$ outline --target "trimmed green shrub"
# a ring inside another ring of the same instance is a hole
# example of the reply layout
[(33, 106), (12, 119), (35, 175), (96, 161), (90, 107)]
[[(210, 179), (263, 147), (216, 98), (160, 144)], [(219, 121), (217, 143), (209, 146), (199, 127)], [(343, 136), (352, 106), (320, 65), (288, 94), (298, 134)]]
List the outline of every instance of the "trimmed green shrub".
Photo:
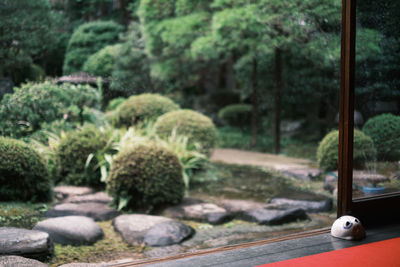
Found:
[(72, 35), (67, 48), (63, 69), (63, 74), (68, 74), (80, 71), (86, 60), (93, 54), (108, 45), (115, 44), (119, 39), (119, 35), (123, 30), (122, 26), (112, 21), (95, 21), (83, 24), (76, 29)]
[(139, 122), (156, 120), (160, 116), (165, 113), (179, 109), (179, 106), (174, 103), (173, 101), (166, 97), (156, 94), (142, 94), (129, 97), (126, 101), (120, 104), (116, 112), (115, 123), (118, 126), (130, 126), (139, 123)]
[(248, 104), (233, 104), (225, 107), (220, 110), (218, 114), (218, 117), (226, 123), (231, 126), (240, 127), (249, 126), (250, 122), (251, 122), (252, 110), (252, 106)]
[(57, 182), (70, 185), (81, 185), (97, 187), (103, 187), (104, 185), (101, 181), (101, 176), (100, 169), (96, 167), (98, 163), (95, 156), (97, 153), (102, 154), (107, 144), (107, 136), (94, 126), (92, 125), (85, 125), (81, 130), (68, 132), (60, 141), (57, 151), (57, 160), (59, 164), (59, 176)]
[[(327, 134), (320, 143), (317, 152), (317, 157), (318, 165), (321, 169), (328, 170), (338, 170), (338, 160), (339, 138), (339, 134), (338, 130), (334, 130)], [(354, 130), (354, 141), (353, 162), (354, 166), (358, 168), (364, 165), (367, 161), (374, 160), (376, 156), (376, 151), (372, 139), (359, 130)]]
[(47, 201), (51, 199), (51, 180), (44, 159), (29, 145), (21, 141), (9, 138), (0, 137), (0, 201)]
[(83, 66), (83, 71), (96, 76), (106, 77), (110, 77), (115, 67), (116, 60), (119, 53), (121, 49), (121, 44), (114, 45), (110, 45), (103, 48), (97, 52), (91, 55), (86, 61)]
[(383, 114), (372, 118), (367, 121), (363, 127), (363, 132), (370, 136), (374, 142), (375, 146), (377, 150), (377, 155), (378, 159), (383, 160), (400, 160), (400, 116), (396, 116), (391, 114)]
[(115, 98), (111, 100), (108, 104), (106, 108), (106, 111), (112, 111), (116, 110), (119, 106), (120, 105), (127, 99), (123, 97), (117, 97), (119, 98)]
[(42, 123), (49, 123), (55, 120), (63, 118), (65, 115), (70, 120), (77, 120), (83, 123), (83, 111), (85, 107), (100, 107), (101, 99), (99, 92), (90, 86), (84, 85), (77, 86), (68, 84), (58, 85), (48, 82), (43, 83), (34, 84), (28, 83), (18, 88), (16, 87), (13, 94), (6, 94), (1, 101), (0, 112), (0, 134), (4, 136), (9, 136), (18, 138), (29, 135), (39, 129)]
[(218, 90), (210, 95), (209, 100), (215, 107), (219, 108), (238, 103), (240, 103), (240, 94), (232, 91), (226, 90)]
[(169, 204), (176, 204), (180, 202), (184, 195), (184, 191), (185, 187), (182, 176), (182, 167), (176, 155), (167, 149), (154, 143), (142, 144), (144, 143), (137, 143), (121, 151), (113, 160), (109, 176), (107, 182), (107, 191), (113, 198), (114, 204), (120, 208), (137, 209), (144, 211), (150, 211), (155, 208)]
[(163, 115), (158, 118), (155, 125), (156, 133), (162, 138), (166, 138), (171, 135), (172, 131), (176, 131), (176, 134), (186, 136), (189, 138), (189, 143), (193, 145), (198, 144), (201, 146), (200, 151), (203, 153), (209, 154), (214, 147), (216, 142), (217, 134), (216, 128), (210, 118), (192, 110), (178, 110), (176, 111), (169, 112)]

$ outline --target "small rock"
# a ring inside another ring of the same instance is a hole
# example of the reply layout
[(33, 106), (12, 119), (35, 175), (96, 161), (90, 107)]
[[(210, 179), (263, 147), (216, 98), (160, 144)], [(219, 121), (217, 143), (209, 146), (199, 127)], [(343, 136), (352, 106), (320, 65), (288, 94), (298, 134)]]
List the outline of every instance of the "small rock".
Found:
[(33, 229), (42, 231), (47, 232), (55, 243), (59, 243), (65, 245), (71, 244), (72, 245), (93, 244), (98, 240), (102, 238), (104, 234), (102, 229), (95, 223), (93, 219), (87, 217), (79, 216), (67, 216), (63, 217), (59, 217), (55, 218), (47, 219), (36, 224)]
[(116, 231), (121, 234), (125, 242), (132, 245), (142, 245), (144, 237), (149, 229), (155, 225), (164, 222), (168, 221), (172, 221), (172, 219), (164, 217), (158, 216), (147, 215), (139, 214), (134, 214), (130, 215), (121, 215), (117, 217), (113, 221), (113, 225)]
[(53, 246), (52, 242), (48, 233), (40, 231), (31, 230), (9, 227), (0, 227), (0, 255), (16, 255), (39, 259), (47, 256), (51, 255), (53, 251)]
[(82, 195), (91, 194), (95, 191), (93, 189), (88, 187), (70, 186), (57, 186), (53, 189), (56, 199), (61, 200), (73, 196)]
[(110, 208), (106, 205), (98, 203), (88, 203), (83, 203), (79, 204), (69, 203), (60, 204), (53, 207), (53, 208), (46, 212), (46, 217), (51, 217), (74, 216), (83, 216), (92, 218), (97, 221), (103, 221), (112, 219), (120, 214), (117, 210)]
[(224, 209), (214, 204), (210, 203), (198, 203), (200, 204), (186, 205), (180, 205), (168, 208), (164, 212), (166, 216), (183, 219), (195, 220), (205, 222), (212, 224), (219, 224), (224, 223), (228, 221), (232, 218), (231, 214)]
[(317, 201), (302, 200), (298, 200), (283, 198), (274, 198), (270, 200), (272, 204), (289, 206), (290, 207), (299, 207), (303, 209), (307, 212), (313, 213), (318, 212), (326, 212), (331, 210), (332, 208), (332, 199), (328, 199)]
[(15, 256), (0, 256), (0, 266), (5, 267), (47, 267), (49, 266), (45, 264), (36, 260), (24, 258), (25, 257)]
[(262, 209), (255, 210), (249, 211), (244, 212), (242, 219), (247, 221), (256, 222), (260, 224), (267, 225), (275, 225), (287, 223), (292, 222), (298, 220), (304, 220), (309, 218), (306, 213), (303, 209), (299, 208), (291, 208), (293, 209), (284, 210)]
[(332, 173), (328, 173), (325, 178), (323, 188), (328, 191), (331, 192), (336, 188), (338, 183), (337, 176), (336, 176)]
[(150, 228), (144, 237), (144, 241), (147, 245), (152, 246), (167, 246), (177, 244), (181, 242), (189, 237), (194, 233), (194, 229), (187, 225), (181, 222), (177, 221), (166, 221), (157, 224)]
[(99, 193), (84, 195), (78, 195), (69, 197), (62, 202), (67, 203), (78, 203), (76, 204), (84, 203), (93, 202), (97, 203), (106, 204), (108, 205), (112, 200), (113, 199), (104, 192), (97, 192)]

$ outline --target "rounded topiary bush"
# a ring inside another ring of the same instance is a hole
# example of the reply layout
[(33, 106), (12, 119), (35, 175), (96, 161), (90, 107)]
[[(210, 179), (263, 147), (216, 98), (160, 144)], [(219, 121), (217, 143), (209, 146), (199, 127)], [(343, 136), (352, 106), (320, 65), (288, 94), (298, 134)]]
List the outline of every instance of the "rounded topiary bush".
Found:
[(86, 61), (83, 66), (83, 71), (96, 76), (106, 77), (110, 77), (115, 67), (115, 63), (120, 50), (121, 50), (121, 44), (114, 45), (110, 45), (103, 48), (97, 52), (91, 55)]
[(175, 130), (177, 135), (187, 136), (189, 144), (199, 144), (201, 152), (209, 154), (213, 148), (216, 142), (217, 134), (216, 128), (211, 119), (195, 111), (191, 110), (179, 110), (175, 111), (169, 112), (159, 117), (156, 122), (155, 127), (156, 133), (162, 138), (167, 138)]
[[(327, 134), (320, 143), (317, 152), (317, 158), (318, 164), (321, 169), (328, 170), (338, 170), (338, 160), (339, 138), (339, 130), (334, 130)], [(354, 139), (353, 162), (354, 166), (358, 168), (362, 166), (367, 161), (374, 160), (376, 156), (376, 151), (372, 139), (359, 130), (354, 130)]]
[(149, 144), (136, 144), (129, 147), (119, 153), (113, 161), (107, 182), (107, 192), (111, 195), (116, 206), (132, 209), (138, 209), (144, 211), (148, 211), (161, 206), (179, 203), (183, 197), (185, 188), (182, 175), (182, 167), (180, 162), (176, 155), (172, 152), (163, 147), (159, 146), (154, 142)]
[[(100, 93), (95, 89), (86, 85), (75, 85), (65, 84), (59, 85), (49, 82), (41, 83), (29, 83), (25, 84), (20, 87), (14, 87), (14, 94), (5, 94), (0, 104), (0, 135), (14, 137), (18, 138), (29, 135), (41, 128), (41, 124), (48, 123), (58, 119), (63, 119), (64, 115), (68, 115), (68, 120), (81, 120), (81, 114), (86, 107), (99, 107), (101, 102)], [(73, 109), (77, 114), (72, 114)]]
[(81, 25), (75, 30), (70, 39), (68, 44), (63, 67), (63, 73), (68, 74), (80, 71), (83, 65), (89, 57), (107, 45), (115, 44), (119, 39), (119, 35), (123, 30), (122, 26), (112, 21), (95, 21), (93, 22), (89, 22)]
[(383, 160), (400, 160), (400, 116), (396, 116), (391, 114), (383, 114), (372, 118), (367, 121), (363, 127), (363, 132), (370, 136), (374, 142), (375, 146), (377, 150), (377, 155), (378, 159)]
[(157, 94), (142, 94), (129, 97), (128, 99), (118, 106), (118, 108), (116, 112), (115, 123), (118, 126), (129, 126), (145, 121), (149, 121), (157, 119), (161, 115), (165, 113), (179, 109), (178, 105), (168, 98)]
[(51, 199), (51, 180), (44, 159), (29, 145), (21, 141), (9, 138), (0, 137), (0, 201), (47, 201)]
[(252, 106), (248, 104), (233, 104), (225, 107), (220, 110), (218, 114), (218, 117), (226, 123), (231, 126), (240, 127), (248, 126), (250, 124), (252, 113)]
[[(57, 149), (57, 158), (59, 165), (59, 173), (58, 182), (63, 184), (74, 185), (81, 185), (97, 187), (103, 187), (104, 185), (101, 181), (101, 174), (99, 168), (96, 167), (98, 163), (95, 155), (104, 149), (107, 143), (107, 136), (93, 125), (85, 125), (82, 129), (75, 131), (68, 132), (65, 136), (61, 138), (60, 142)], [(94, 155), (87, 167), (88, 158), (90, 154)]]

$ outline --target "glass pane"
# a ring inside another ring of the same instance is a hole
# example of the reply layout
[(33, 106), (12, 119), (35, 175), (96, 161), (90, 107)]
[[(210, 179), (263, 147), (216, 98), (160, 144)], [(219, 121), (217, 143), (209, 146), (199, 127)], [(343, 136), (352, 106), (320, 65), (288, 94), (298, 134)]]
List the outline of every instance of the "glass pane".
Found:
[(356, 51), (356, 72), (355, 123), (353, 189), (353, 198), (400, 191), (400, 115), (400, 27), (400, 16), (399, 12), (400, 2), (396, 0), (382, 1), (363, 0), (357, 2), (357, 28)]

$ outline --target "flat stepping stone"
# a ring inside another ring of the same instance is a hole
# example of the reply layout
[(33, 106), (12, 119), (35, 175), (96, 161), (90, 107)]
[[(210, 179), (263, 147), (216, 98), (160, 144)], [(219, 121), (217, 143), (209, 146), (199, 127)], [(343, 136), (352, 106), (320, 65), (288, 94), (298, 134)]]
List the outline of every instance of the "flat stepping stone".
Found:
[(53, 244), (48, 233), (41, 231), (30, 230), (18, 228), (10, 227), (0, 227), (0, 255), (10, 255), (25, 256), (33, 258), (40, 258), (48, 256), (52, 254), (53, 250)]
[[(155, 246), (161, 246), (164, 244), (176, 244), (189, 237), (193, 232), (194, 230), (182, 223), (166, 217), (138, 214), (133, 214), (131, 215), (120, 215), (113, 220), (113, 225), (116, 231), (121, 234), (125, 242), (132, 245), (140, 245), (147, 241), (148, 242)], [(158, 237), (153, 236), (157, 233)], [(159, 227), (158, 224), (162, 224)]]
[(332, 199), (328, 198), (324, 200), (317, 200), (313, 201), (307, 200), (299, 200), (284, 198), (275, 198), (271, 199), (270, 203), (278, 205), (283, 205), (291, 207), (299, 207), (303, 209), (307, 212), (313, 213), (320, 212), (327, 212), (331, 210), (333, 204)]
[(180, 243), (194, 234), (194, 229), (191, 227), (181, 222), (177, 221), (168, 221), (162, 222), (157, 224), (150, 228), (144, 237), (144, 242), (149, 246), (168, 246)]
[(57, 205), (52, 208), (46, 212), (45, 216), (50, 218), (52, 217), (75, 216), (83, 216), (92, 218), (97, 221), (103, 221), (112, 219), (120, 214), (117, 210), (108, 207), (107, 205), (98, 203), (94, 203), (88, 202), (90, 203), (82, 203), (78, 204), (72, 203), (65, 203)]
[(54, 196), (55, 194), (56, 199), (61, 200), (73, 196), (90, 194), (94, 193), (94, 190), (91, 188), (87, 187), (73, 186), (64, 185), (62, 186), (57, 186), (53, 188)]
[(176, 218), (182, 219), (193, 220), (210, 223), (211, 224), (221, 224), (226, 222), (230, 220), (232, 216), (228, 211), (214, 204), (210, 203), (197, 203), (199, 204), (187, 205), (179, 205), (171, 207), (165, 210), (164, 213), (166, 216)]
[(304, 220), (309, 218), (303, 208), (292, 208), (287, 210), (273, 209), (261, 209), (249, 211), (244, 212), (242, 219), (246, 221), (255, 222), (264, 225), (277, 225), (291, 222), (299, 220)]
[(64, 200), (63, 202), (66, 203), (76, 203), (76, 204), (92, 202), (103, 204), (109, 204), (112, 200), (113, 199), (104, 192), (97, 192), (99, 193), (84, 195), (79, 195), (71, 196)]
[(236, 214), (240, 214), (244, 212), (244, 211), (261, 209), (266, 208), (269, 206), (268, 204), (249, 200), (241, 200), (229, 199), (225, 199), (220, 202), (220, 205), (228, 211), (228, 212)]
[(38, 230), (49, 233), (51, 239), (56, 243), (67, 245), (75, 245), (92, 244), (103, 237), (104, 234), (102, 229), (95, 223), (93, 219), (87, 217), (81, 216), (67, 216), (63, 217), (51, 218), (40, 222), (35, 225), (34, 230)]
[(36, 260), (22, 257), (18, 256), (0, 256), (0, 266), (5, 267), (48, 267), (48, 265)]

